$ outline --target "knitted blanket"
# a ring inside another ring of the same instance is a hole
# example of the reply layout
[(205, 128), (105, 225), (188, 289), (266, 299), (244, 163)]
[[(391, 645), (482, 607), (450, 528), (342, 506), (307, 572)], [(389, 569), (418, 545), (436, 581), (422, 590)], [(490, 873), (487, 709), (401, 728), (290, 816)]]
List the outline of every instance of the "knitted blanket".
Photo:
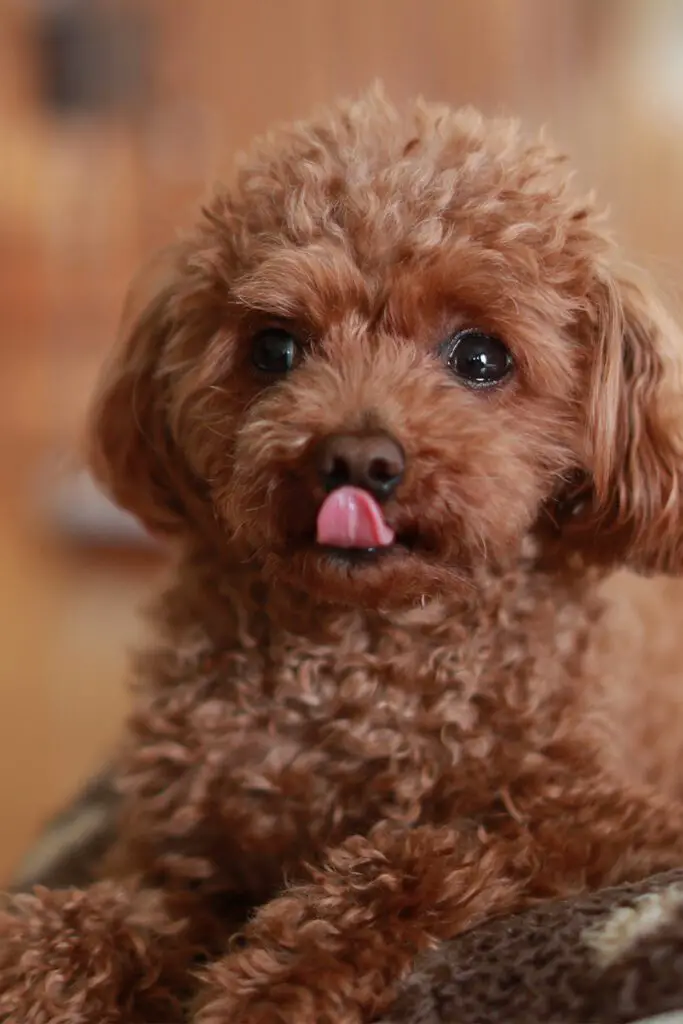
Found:
[[(403, 986), (391, 1012), (382, 1024), (586, 1024), (624, 1024), (671, 1011), (681, 1011), (666, 1019), (667, 1024), (683, 1024), (683, 868), (642, 881), (539, 906), (520, 914), (491, 921), (421, 957)], [(116, 801), (105, 771), (44, 831), (17, 874), (13, 889), (26, 889), (36, 884), (59, 887), (87, 884), (91, 865), (100, 858), (111, 838)]]
[(683, 1023), (683, 868), (639, 882), (541, 905), (517, 915), (492, 921), (422, 957), (407, 980), (386, 1024), (584, 1024), (625, 1024), (655, 1014), (679, 1010), (671, 1019)]

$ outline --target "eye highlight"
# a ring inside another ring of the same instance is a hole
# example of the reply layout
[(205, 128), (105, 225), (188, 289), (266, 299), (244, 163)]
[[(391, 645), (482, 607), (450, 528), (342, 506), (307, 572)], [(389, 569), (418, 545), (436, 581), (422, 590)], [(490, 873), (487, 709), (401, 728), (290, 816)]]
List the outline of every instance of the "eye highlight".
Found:
[(512, 372), (514, 365), (512, 357), (508, 349), (500, 339), (476, 328), (470, 328), (458, 332), (444, 347), (446, 364), (457, 377), (470, 386), (483, 388), (498, 384)]
[(253, 365), (262, 372), (271, 375), (282, 375), (291, 371), (298, 363), (302, 354), (301, 346), (297, 338), (287, 329), (278, 327), (270, 327), (260, 331), (252, 337), (251, 348), (251, 357)]

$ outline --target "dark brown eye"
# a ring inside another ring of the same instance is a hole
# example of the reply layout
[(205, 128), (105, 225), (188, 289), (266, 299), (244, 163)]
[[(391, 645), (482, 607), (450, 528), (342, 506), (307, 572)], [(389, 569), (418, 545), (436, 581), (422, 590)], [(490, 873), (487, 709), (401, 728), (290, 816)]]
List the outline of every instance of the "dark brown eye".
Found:
[(251, 352), (253, 365), (261, 371), (268, 374), (285, 374), (292, 370), (300, 358), (301, 350), (299, 342), (290, 332), (283, 328), (267, 328), (256, 334), (253, 339)]
[(481, 387), (487, 387), (498, 383), (510, 373), (513, 367), (513, 362), (510, 352), (500, 339), (477, 329), (467, 329), (457, 333), (446, 348), (447, 364), (454, 374), (470, 385)]

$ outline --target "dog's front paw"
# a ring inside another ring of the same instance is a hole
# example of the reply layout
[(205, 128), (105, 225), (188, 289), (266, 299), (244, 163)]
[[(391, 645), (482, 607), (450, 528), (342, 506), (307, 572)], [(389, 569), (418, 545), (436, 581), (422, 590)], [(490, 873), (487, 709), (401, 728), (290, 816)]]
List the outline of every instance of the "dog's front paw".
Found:
[(180, 1021), (189, 960), (182, 942), (183, 923), (169, 921), (159, 894), (111, 882), (103, 882), (84, 890), (52, 891), (38, 888), (33, 895), (7, 897), (0, 912), (0, 1020), (35, 1024), (131, 1024), (148, 1020)]
[(361, 1024), (366, 1018), (361, 1009), (357, 987), (344, 964), (324, 956), (316, 957), (309, 952), (305, 957), (287, 956), (281, 951), (251, 948), (246, 951), (235, 954), (213, 965), (209, 972), (202, 1006), (195, 1018), (195, 1024), (343, 1024)]
[[(331, 852), (325, 868), (311, 870), (311, 882), (294, 887), (262, 907), (245, 929), (246, 947), (209, 966), (195, 1024), (363, 1024), (376, 1019), (390, 1004), (396, 982), (428, 939), (420, 924), (419, 903), (415, 895), (415, 874), (412, 863), (395, 872), (386, 854), (367, 839), (355, 837)], [(439, 841), (430, 843), (432, 858)]]
[[(314, 885), (300, 887), (262, 907), (246, 930), (249, 945), (210, 965), (194, 1024), (353, 1024), (357, 1024), (373, 1018), (377, 1004), (366, 957), (349, 948), (343, 930), (324, 916), (327, 908), (322, 888)], [(374, 988), (382, 987), (377, 973), (374, 977)]]

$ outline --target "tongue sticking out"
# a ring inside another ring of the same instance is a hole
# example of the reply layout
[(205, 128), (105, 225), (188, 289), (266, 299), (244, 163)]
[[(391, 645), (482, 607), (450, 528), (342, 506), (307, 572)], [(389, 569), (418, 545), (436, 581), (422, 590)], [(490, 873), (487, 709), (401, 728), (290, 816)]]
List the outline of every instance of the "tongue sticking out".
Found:
[(358, 488), (347, 486), (335, 490), (327, 497), (318, 514), (316, 539), (319, 544), (333, 547), (365, 549), (390, 546), (394, 541), (396, 533), (387, 525), (377, 501), (367, 492)]

